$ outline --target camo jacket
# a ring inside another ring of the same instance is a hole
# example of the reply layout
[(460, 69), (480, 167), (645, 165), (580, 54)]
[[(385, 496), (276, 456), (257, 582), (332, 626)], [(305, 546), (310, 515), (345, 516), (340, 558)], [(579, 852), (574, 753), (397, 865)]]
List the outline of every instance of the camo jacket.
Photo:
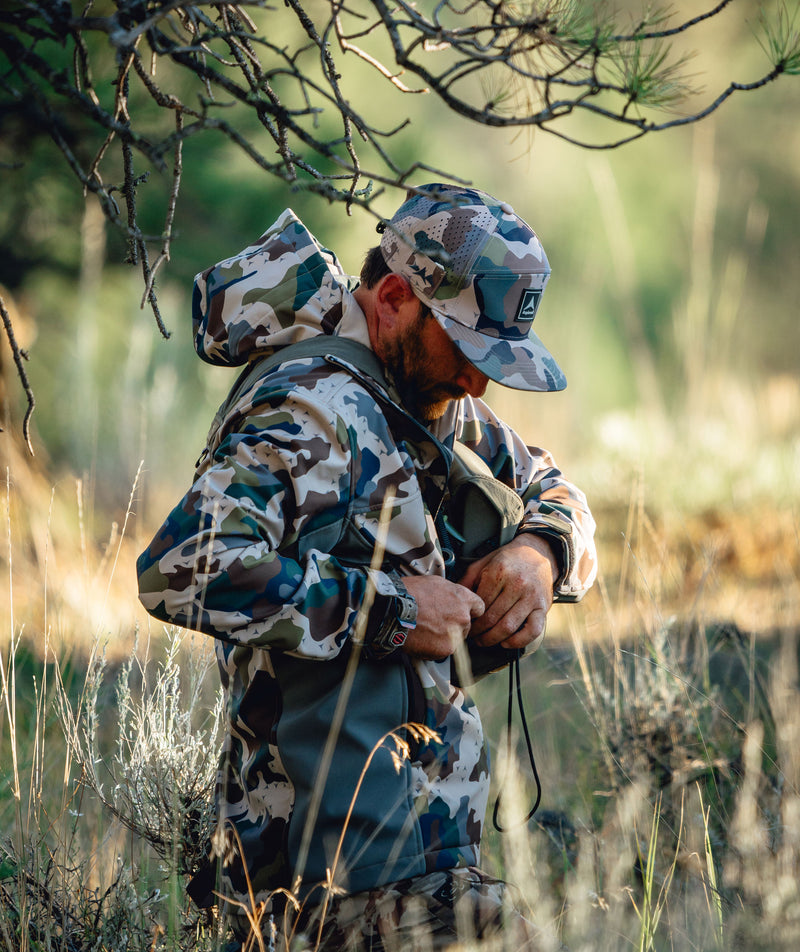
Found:
[[(211, 434), (192, 486), (137, 561), (141, 602), (155, 618), (213, 635), (227, 706), (227, 726), (216, 790), (219, 825), (213, 844), (219, 867), (218, 891), (236, 901), (247, 901), (248, 881), (259, 901), (281, 886), (307, 891), (330, 876), (344, 891), (355, 892), (432, 871), (476, 864), (488, 793), (489, 763), (479, 714), (469, 694), (453, 684), (451, 663), (414, 660), (398, 651), (379, 661), (358, 655), (331, 758), (324, 752), (353, 647), (353, 633), (371, 581), (380, 596), (397, 592), (389, 567), (401, 574), (446, 574), (432, 511), (443, 484), (440, 452), (393, 429), (357, 367), (316, 357), (289, 360), (245, 390)], [(353, 283), (289, 209), (253, 246), (197, 276), (193, 306), (195, 345), (200, 357), (214, 364), (236, 366), (280, 346), (323, 333), (341, 335), (370, 344), (365, 319), (352, 294)], [(557, 547), (562, 569), (554, 592), (559, 600), (579, 600), (594, 578), (593, 521), (582, 492), (565, 480), (546, 451), (530, 448), (478, 398), (454, 402), (431, 431), (446, 447), (461, 439), (487, 462), (495, 476), (521, 492), (533, 487), (522, 528), (547, 534)], [(389, 487), (395, 494), (382, 565), (373, 569), (348, 553), (347, 536), (375, 543), (382, 503)], [(401, 728), (410, 722), (427, 726), (426, 735)]]

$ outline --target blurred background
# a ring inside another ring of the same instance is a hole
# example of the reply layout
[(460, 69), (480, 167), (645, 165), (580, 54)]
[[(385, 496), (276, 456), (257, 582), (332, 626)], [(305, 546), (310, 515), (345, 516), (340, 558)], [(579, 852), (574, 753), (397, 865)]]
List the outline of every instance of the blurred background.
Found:
[[(535, 327), (568, 376), (566, 392), (523, 396), (494, 387), (487, 398), (531, 443), (549, 448), (564, 471), (585, 489), (597, 515), (602, 561), (602, 582), (581, 608), (554, 611), (550, 635), (558, 640), (582, 617), (584, 637), (622, 636), (658, 618), (686, 614), (730, 621), (748, 631), (769, 632), (798, 624), (800, 457), (800, 270), (800, 82), (789, 76), (760, 91), (735, 96), (709, 119), (607, 151), (583, 150), (542, 132), (481, 129), (446, 113), (434, 100), (376, 87), (376, 113), (413, 119), (397, 140), (403, 157), (446, 170), (512, 203), (540, 235), (554, 270)], [(171, 262), (160, 273), (157, 295), (171, 338), (162, 340), (149, 310), (141, 308), (141, 272), (124, 264), (123, 238), (109, 229), (91, 197), (86, 201), (62, 158), (17, 119), (3, 133), (3, 159), (25, 156), (22, 168), (0, 174), (0, 275), (36, 397), (32, 460), (19, 439), (25, 402), (5, 338), (2, 342), (2, 455), (7, 477), (8, 583), (0, 597), (11, 615), (55, 642), (102, 635), (123, 652), (146, 617), (136, 602), (135, 557), (188, 486), (208, 425), (236, 373), (202, 365), (192, 349), (190, 306), (193, 274), (247, 246), (289, 205), (354, 274), (375, 238), (374, 219), (272, 181), (220, 137), (188, 140)], [(717, 23), (691, 38), (703, 48), (698, 100), (708, 99), (732, 79), (745, 81), (764, 72), (766, 60), (752, 34), (760, 4), (752, 3), (752, 22)], [(171, 181), (154, 173), (139, 195), (142, 219), (158, 234)], [(401, 197), (387, 192), (378, 209), (389, 216)]]
[[(486, 397), (532, 444), (549, 448), (565, 473), (586, 491), (597, 520), (601, 577), (582, 603), (552, 609), (545, 645), (523, 670), (525, 704), (544, 796), (526, 835), (487, 832), (483, 846), (485, 867), (518, 882), (538, 923), (555, 925), (572, 949), (799, 949), (800, 651), (800, 79), (789, 75), (759, 91), (734, 96), (712, 117), (607, 151), (581, 149), (547, 133), (493, 131), (459, 119), (430, 97), (403, 95), (347, 54), (346, 91), (381, 129), (412, 121), (392, 140), (399, 164), (420, 162), (459, 176), (511, 203), (543, 239), (553, 271), (535, 326), (569, 378), (563, 393), (523, 395), (495, 386)], [(124, 263), (127, 248), (43, 133), (31, 102), (11, 97), (0, 52), (0, 283), (36, 398), (30, 455), (21, 434), (26, 400), (4, 335), (0, 333), (0, 767), (0, 928), (7, 948), (203, 949), (201, 923), (185, 901), (179, 864), (206, 847), (220, 720), (211, 640), (153, 623), (138, 604), (135, 559), (190, 484), (207, 427), (237, 373), (200, 363), (190, 340), (193, 275), (247, 246), (290, 205), (353, 274), (376, 237), (374, 217), (290, 188), (267, 176), (219, 135), (187, 139), (171, 260), (158, 272), (158, 301), (171, 338), (163, 339), (143, 299), (142, 271)], [(676, 42), (675, 53), (697, 51), (685, 70), (698, 88), (685, 113), (708, 104), (732, 80), (751, 82), (770, 69), (755, 34), (762, 11), (777, 12), (782, 3), (738, 0)], [(475, 688), (509, 818), (524, 817), (536, 793), (514, 713), (504, 756), (509, 689), (499, 673)], [(153, 171), (137, 193), (139, 219), (157, 254), (173, 177)], [(61, 130), (86, 164), (99, 151), (103, 136), (63, 106)], [(91, 37), (96, 90), (113, 104), (114, 52), (103, 35)], [(47, 66), (72, 68), (66, 48), (49, 44)], [(104, 182), (124, 180), (113, 147), (103, 167)], [(375, 210), (390, 216), (403, 196), (386, 192)], [(175, 126), (162, 109), (151, 132), (158, 140)], [(572, 120), (555, 131), (593, 136), (597, 130)], [(699, 4), (678, 0), (674, 19), (698, 15)], [(266, 152), (264, 136), (243, 118), (241, 128)], [(112, 5), (98, 0), (84, 9), (102, 16)], [(153, 816), (170, 830), (146, 831)]]

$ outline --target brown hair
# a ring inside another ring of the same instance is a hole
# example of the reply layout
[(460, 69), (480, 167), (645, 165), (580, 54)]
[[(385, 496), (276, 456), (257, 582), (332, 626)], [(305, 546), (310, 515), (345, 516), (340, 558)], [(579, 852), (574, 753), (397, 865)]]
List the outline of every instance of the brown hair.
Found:
[(380, 279), (391, 272), (384, 259), (379, 246), (375, 246), (367, 251), (361, 271), (360, 276), (361, 284), (368, 288), (374, 287)]

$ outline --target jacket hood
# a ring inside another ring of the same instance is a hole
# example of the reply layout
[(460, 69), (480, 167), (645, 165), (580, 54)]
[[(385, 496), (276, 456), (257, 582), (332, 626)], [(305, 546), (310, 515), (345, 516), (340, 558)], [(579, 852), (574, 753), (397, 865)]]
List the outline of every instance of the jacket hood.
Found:
[(192, 307), (194, 341), (197, 354), (208, 363), (225, 366), (242, 365), (256, 355), (322, 333), (341, 333), (340, 323), (346, 315), (363, 321), (363, 315), (351, 294), (352, 281), (343, 270), (335, 254), (322, 246), (290, 209), (286, 209), (272, 226), (255, 242), (239, 253), (198, 274), (195, 279)]

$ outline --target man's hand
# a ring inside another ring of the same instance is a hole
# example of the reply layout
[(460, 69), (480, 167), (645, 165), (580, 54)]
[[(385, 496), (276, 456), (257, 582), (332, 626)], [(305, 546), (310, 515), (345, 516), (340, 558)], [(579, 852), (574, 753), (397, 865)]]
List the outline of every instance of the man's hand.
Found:
[(452, 654), (468, 635), (474, 619), (483, 614), (485, 606), (482, 599), (469, 589), (438, 576), (407, 576), (402, 580), (408, 591), (416, 599), (418, 612), (416, 628), (409, 631), (403, 650), (410, 655), (427, 660), (440, 660)]
[(487, 647), (498, 644), (510, 649), (536, 648), (544, 636), (547, 613), (552, 605), (554, 580), (558, 577), (559, 567), (549, 542), (542, 537), (528, 532), (518, 536), (509, 543), (472, 564), (461, 580), (461, 584), (477, 593), (486, 605), (485, 612), (474, 620), (469, 634), (480, 646)]

